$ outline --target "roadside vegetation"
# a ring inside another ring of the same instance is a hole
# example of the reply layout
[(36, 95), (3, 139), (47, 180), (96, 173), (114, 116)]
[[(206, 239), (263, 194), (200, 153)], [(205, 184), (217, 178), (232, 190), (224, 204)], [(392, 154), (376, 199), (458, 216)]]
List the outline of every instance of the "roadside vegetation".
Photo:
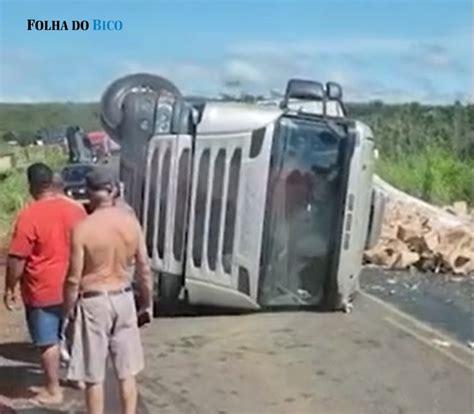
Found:
[[(472, 207), (474, 195), (474, 105), (463, 105), (459, 103), (446, 106), (428, 106), (415, 103), (396, 105), (389, 105), (378, 101), (364, 104), (348, 104), (348, 110), (351, 117), (362, 120), (372, 127), (380, 154), (376, 169), (381, 177), (398, 188), (434, 204), (443, 205), (462, 200), (467, 201)], [(40, 158), (58, 169), (64, 161), (64, 155), (56, 150), (46, 150), (42, 147), (30, 148), (13, 147), (6, 142), (16, 139), (23, 146), (31, 144), (39, 131), (66, 125), (79, 125), (86, 130), (100, 129), (98, 103), (53, 103), (51, 104), (0, 104), (0, 154), (14, 151), (19, 161), (16, 169), (0, 178), (0, 239), (7, 236), (12, 219), (27, 198), (27, 192), (24, 175), (24, 166)], [(256, 99), (250, 95), (246, 95), (236, 100), (251, 101)]]
[(62, 126), (77, 125), (81, 126), (84, 130), (93, 130), (100, 129), (100, 122), (98, 108), (98, 104), (94, 103), (55, 103), (33, 104), (12, 104), (0, 103), (0, 141), (8, 141), (16, 137), (20, 144), (27, 145), (34, 141), (35, 135), (43, 129), (55, 129)]
[(403, 191), (437, 205), (446, 205), (458, 201), (465, 201), (472, 206), (474, 202), (474, 105), (463, 105), (459, 103), (447, 106), (423, 106), (416, 103), (397, 105), (385, 105), (380, 102), (367, 104), (349, 105), (349, 111), (352, 116), (365, 122), (372, 127), (380, 157), (377, 164), (377, 173), (384, 179)]
[(16, 215), (29, 199), (25, 170), (28, 165), (34, 162), (41, 161), (45, 162), (58, 172), (65, 163), (66, 157), (61, 147), (34, 147), (22, 148), (18, 147), (13, 150), (10, 147), (9, 151), (14, 153), (16, 164), (15, 168), (0, 174), (0, 250), (10, 235), (12, 223)]

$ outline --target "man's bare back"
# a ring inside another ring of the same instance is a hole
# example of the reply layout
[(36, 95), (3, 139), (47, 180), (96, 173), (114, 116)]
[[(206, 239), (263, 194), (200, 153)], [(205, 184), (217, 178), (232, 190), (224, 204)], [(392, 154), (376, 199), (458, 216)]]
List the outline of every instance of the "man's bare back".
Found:
[(84, 266), (80, 286), (82, 291), (91, 290), (110, 290), (124, 288), (129, 282), (128, 270), (139, 249), (141, 231), (136, 217), (120, 207), (110, 207), (95, 211), (75, 229), (75, 239), (83, 246), (84, 254)]
[[(152, 301), (152, 276), (144, 236), (137, 218), (123, 207), (115, 203), (115, 188), (116, 179), (111, 171), (102, 167), (95, 167), (85, 178), (91, 206), (94, 212), (73, 230), (70, 265), (65, 290), (65, 312), (74, 324), (74, 333), (71, 349), (71, 359), (68, 370), (68, 379), (86, 382), (86, 399), (89, 412), (100, 413), (104, 412), (103, 401), (103, 383), (105, 379), (105, 361), (110, 353), (118, 380), (123, 412), (136, 413), (137, 397), (136, 375), (144, 368), (143, 352), (138, 328), (141, 320), (151, 321)], [(138, 296), (133, 295), (129, 285), (130, 281), (128, 270), (133, 260), (135, 264), (135, 276)]]

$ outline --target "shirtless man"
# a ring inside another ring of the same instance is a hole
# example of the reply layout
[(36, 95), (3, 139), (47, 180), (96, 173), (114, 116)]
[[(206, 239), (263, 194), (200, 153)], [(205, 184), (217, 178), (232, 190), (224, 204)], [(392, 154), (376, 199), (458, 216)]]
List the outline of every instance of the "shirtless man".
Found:
[(87, 186), (94, 212), (75, 228), (72, 237), (72, 245), (70, 269), (66, 282), (66, 313), (74, 322), (74, 336), (72, 340), (71, 358), (68, 374), (68, 379), (86, 382), (86, 401), (88, 414), (102, 414), (104, 409), (103, 383), (105, 378), (105, 362), (110, 351), (119, 383), (123, 414), (135, 414), (137, 401), (137, 388), (135, 376), (144, 368), (143, 353), (137, 321), (137, 314), (132, 290), (129, 283), (128, 268), (134, 260), (139, 292), (139, 306), (138, 315), (150, 316), (152, 301), (152, 286), (151, 273), (143, 234), (137, 219), (123, 208), (115, 205), (114, 175), (104, 167), (96, 167), (87, 177)]

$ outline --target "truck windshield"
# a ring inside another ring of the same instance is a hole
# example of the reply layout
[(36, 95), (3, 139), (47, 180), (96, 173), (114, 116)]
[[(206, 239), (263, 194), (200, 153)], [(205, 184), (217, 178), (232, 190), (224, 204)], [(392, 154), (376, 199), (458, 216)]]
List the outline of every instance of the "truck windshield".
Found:
[(272, 166), (266, 216), (266, 232), (262, 268), (261, 303), (267, 306), (308, 305), (317, 306), (322, 302), (325, 281), (330, 272), (332, 235), (334, 231), (337, 214), (341, 207), (337, 205), (340, 184), (341, 169), (339, 165), (340, 137), (323, 123), (291, 118), (282, 118), (276, 132), (272, 157)]

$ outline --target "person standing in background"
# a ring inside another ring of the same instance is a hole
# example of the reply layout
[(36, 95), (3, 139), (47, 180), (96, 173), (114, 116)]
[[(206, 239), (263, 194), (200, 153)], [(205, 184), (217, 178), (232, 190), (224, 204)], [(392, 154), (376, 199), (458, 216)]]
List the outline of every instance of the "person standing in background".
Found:
[(86, 217), (86, 213), (82, 206), (72, 203), (59, 195), (53, 172), (48, 166), (42, 163), (36, 163), (27, 168), (27, 176), (30, 192), (34, 200), (19, 213), (15, 224), (7, 260), (7, 271), (5, 285), (4, 304), (8, 310), (14, 310), (19, 301), (16, 292), (17, 283), (20, 283), (22, 300), (25, 306), (27, 324), (33, 342), (39, 351), (44, 372), (45, 386), (33, 389), (37, 402), (45, 404), (57, 404), (62, 402), (63, 395), (59, 379), (59, 368), (60, 364), (59, 347), (62, 320), (63, 288), (69, 262), (70, 242), (71, 231), (75, 225)]

